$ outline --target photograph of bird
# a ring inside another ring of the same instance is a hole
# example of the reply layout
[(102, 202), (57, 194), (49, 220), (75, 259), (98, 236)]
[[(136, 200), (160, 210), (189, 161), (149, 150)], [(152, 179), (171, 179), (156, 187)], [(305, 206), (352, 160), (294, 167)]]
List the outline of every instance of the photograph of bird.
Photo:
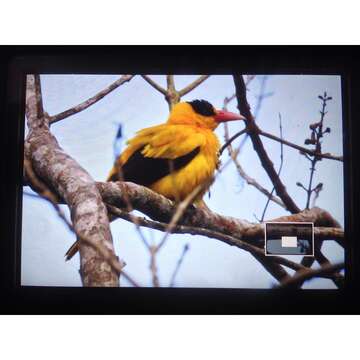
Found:
[[(220, 143), (214, 131), (220, 123), (237, 120), (246, 120), (243, 115), (217, 109), (206, 100), (196, 100), (188, 102), (180, 102), (173, 106), (166, 123), (140, 130), (134, 137), (127, 142), (127, 147), (116, 160), (106, 181), (123, 181), (132, 182), (146, 187), (176, 202), (184, 200), (196, 187), (212, 178), (219, 162), (218, 154), (220, 147)], [(68, 260), (78, 251), (76, 243), (66, 252), (66, 259)], [(206, 189), (195, 198), (194, 205), (205, 206), (202, 199)]]
[[(166, 123), (141, 130), (133, 138), (128, 141), (128, 146), (116, 161), (108, 177), (108, 181), (130, 181), (148, 187), (154, 191), (172, 200), (182, 200), (197, 186), (212, 177), (217, 166), (220, 143), (214, 131), (221, 122), (245, 119), (242, 115), (215, 109), (210, 103), (204, 100), (195, 100), (190, 102), (180, 102), (174, 106)], [(196, 200), (201, 200), (202, 194)]]

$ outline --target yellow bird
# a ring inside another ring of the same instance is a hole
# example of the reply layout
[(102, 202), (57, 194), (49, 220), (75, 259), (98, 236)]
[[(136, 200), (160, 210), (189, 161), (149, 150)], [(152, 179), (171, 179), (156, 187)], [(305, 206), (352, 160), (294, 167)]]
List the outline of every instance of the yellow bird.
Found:
[[(141, 130), (133, 138), (128, 141), (128, 146), (116, 161), (108, 177), (107, 181), (117, 181), (122, 180), (136, 183), (148, 187), (154, 191), (172, 200), (181, 201), (199, 185), (212, 178), (218, 163), (218, 154), (220, 143), (214, 131), (221, 122), (246, 119), (242, 115), (216, 109), (208, 102), (204, 100), (196, 100), (189, 102), (180, 102), (174, 106), (166, 123)], [(68, 261), (76, 252), (78, 248), (75, 244), (65, 253)], [(201, 204), (204, 191), (195, 199), (195, 203)]]
[[(133, 182), (147, 187), (160, 194), (172, 200), (183, 200), (195, 188), (212, 177), (217, 166), (218, 162), (219, 141), (214, 132), (220, 122), (245, 119), (242, 115), (236, 114), (215, 109), (210, 103), (204, 100), (197, 100), (190, 102), (182, 102), (175, 105), (172, 110), (166, 123), (140, 130), (135, 137), (128, 141), (128, 146), (115, 162), (107, 181), (116, 181), (121, 180)], [(204, 194), (200, 194), (197, 200), (201, 199)]]

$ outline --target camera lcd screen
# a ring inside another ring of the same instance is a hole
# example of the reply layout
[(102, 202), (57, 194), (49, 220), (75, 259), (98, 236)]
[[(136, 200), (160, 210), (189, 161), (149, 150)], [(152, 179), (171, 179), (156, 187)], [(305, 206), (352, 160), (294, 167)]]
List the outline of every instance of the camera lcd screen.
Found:
[(269, 289), (294, 286), (305, 289), (337, 289), (344, 285), (344, 206), (342, 89), (340, 75), (200, 75), (28, 74), (26, 80), (25, 149), (25, 181), (22, 203), (21, 286), (90, 286), (224, 288), (254, 288)]

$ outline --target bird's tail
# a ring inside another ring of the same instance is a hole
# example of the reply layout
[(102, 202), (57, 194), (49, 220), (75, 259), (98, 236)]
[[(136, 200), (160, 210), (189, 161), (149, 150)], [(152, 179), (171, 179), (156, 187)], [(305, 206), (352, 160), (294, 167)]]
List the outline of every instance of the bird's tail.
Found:
[(79, 248), (79, 244), (78, 239), (77, 241), (73, 243), (69, 249), (67, 251), (65, 255), (65, 260), (67, 261), (69, 260), (78, 252)]

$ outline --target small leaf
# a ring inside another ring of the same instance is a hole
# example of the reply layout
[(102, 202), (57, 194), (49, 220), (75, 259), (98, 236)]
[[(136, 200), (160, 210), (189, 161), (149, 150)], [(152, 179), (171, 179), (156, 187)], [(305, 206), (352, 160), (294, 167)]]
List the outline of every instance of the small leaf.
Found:
[(320, 95), (317, 97), (322, 100), (324, 100), (324, 98)]
[(327, 100), (332, 100), (332, 97), (328, 97)]
[(296, 182), (296, 185), (299, 187), (303, 187), (303, 186), (300, 182)]

